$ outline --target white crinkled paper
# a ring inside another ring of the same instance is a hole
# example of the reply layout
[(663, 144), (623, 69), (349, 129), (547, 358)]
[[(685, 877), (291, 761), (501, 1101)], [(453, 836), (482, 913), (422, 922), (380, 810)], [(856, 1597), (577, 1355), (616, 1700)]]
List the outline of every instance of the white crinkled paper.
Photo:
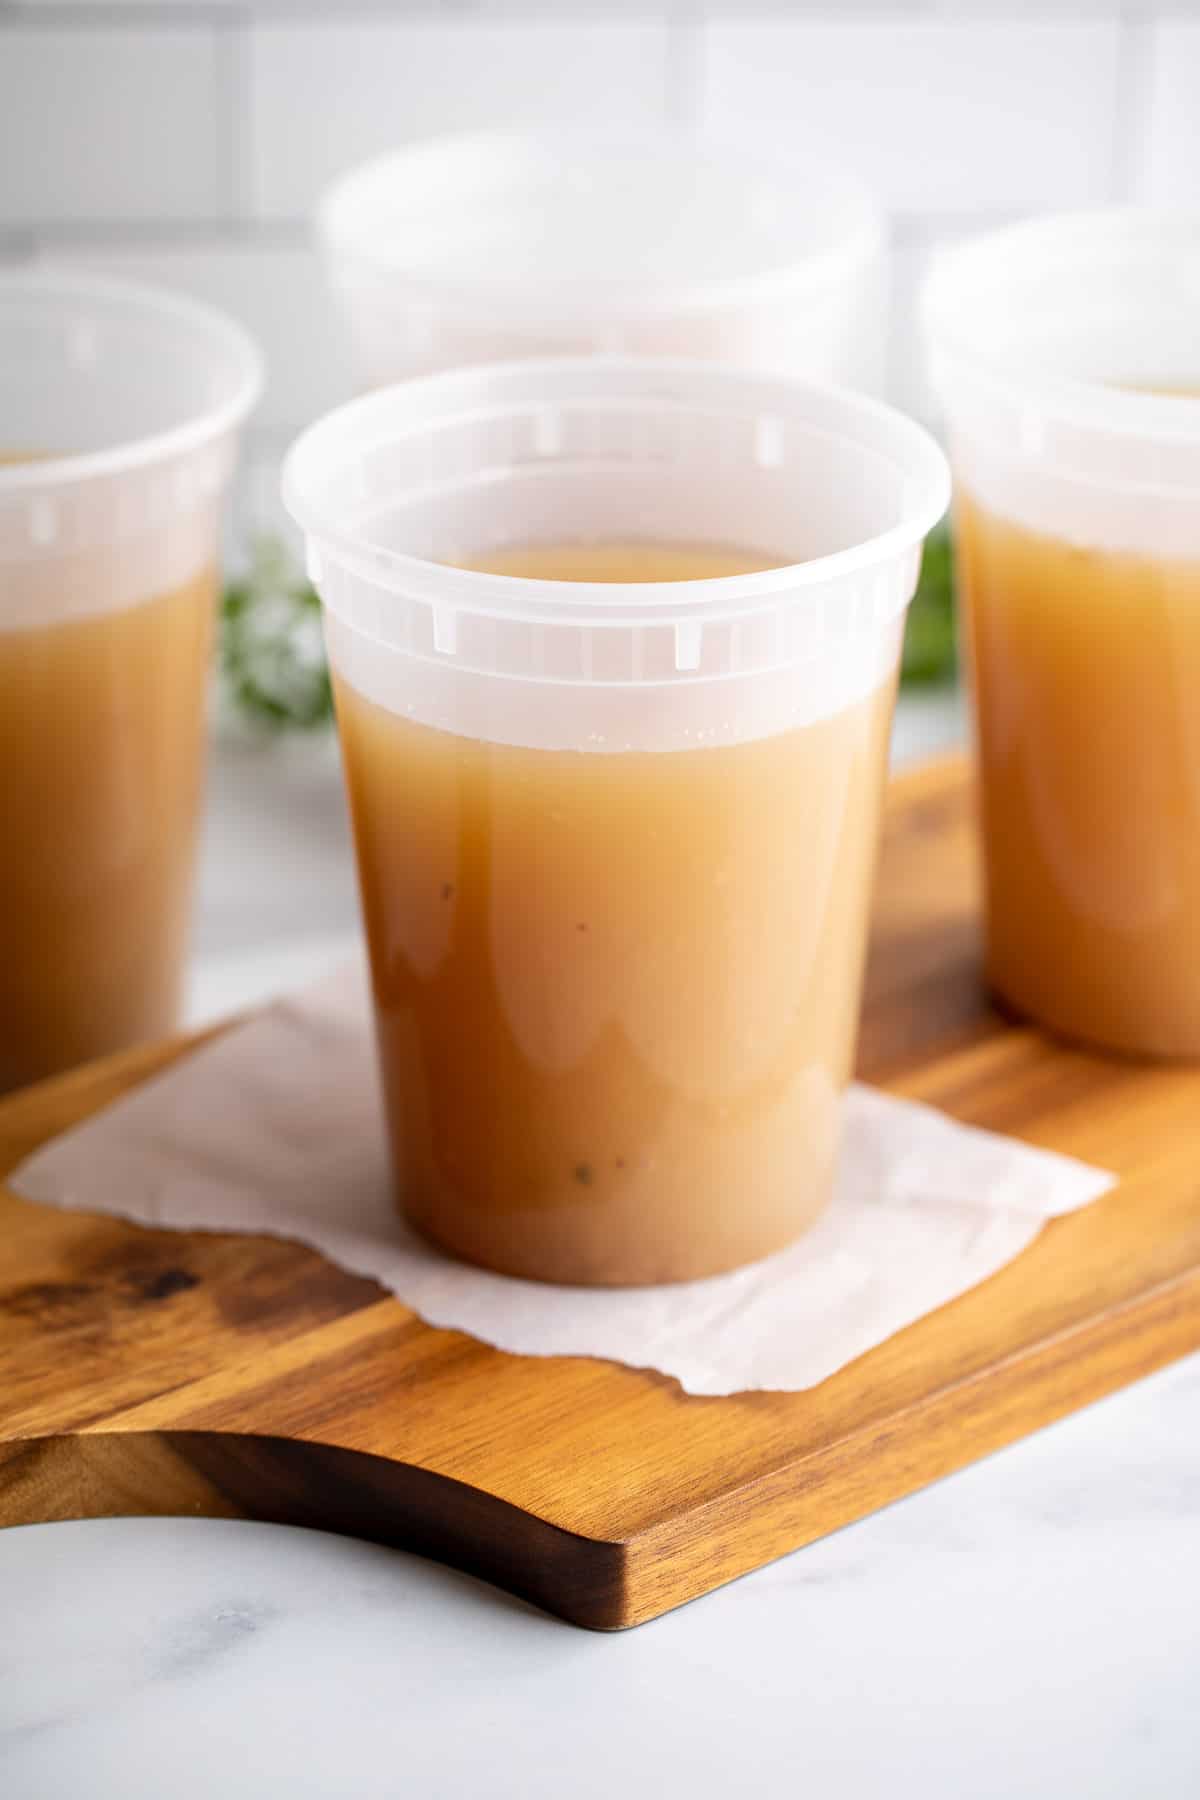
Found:
[(9, 1180), (16, 1193), (42, 1203), (115, 1214), (148, 1226), (269, 1234), (302, 1241), (348, 1271), (375, 1278), (432, 1325), (458, 1329), (514, 1354), (595, 1356), (673, 1375), (689, 1393), (715, 1395), (751, 1389), (796, 1390), (816, 1384), (884, 1339), (990, 1276), (1029, 1245), (1047, 1219), (1090, 1203), (1114, 1184), (1114, 1176), (1077, 1161), (957, 1124), (931, 1109), (858, 1085), (846, 1095), (843, 1149), (835, 1199), (821, 1220), (794, 1246), (751, 1268), (704, 1281), (647, 1289), (561, 1289), (491, 1274), (446, 1258), (407, 1228), (392, 1206), (365, 978), (354, 970), (277, 1004), (35, 1153)]

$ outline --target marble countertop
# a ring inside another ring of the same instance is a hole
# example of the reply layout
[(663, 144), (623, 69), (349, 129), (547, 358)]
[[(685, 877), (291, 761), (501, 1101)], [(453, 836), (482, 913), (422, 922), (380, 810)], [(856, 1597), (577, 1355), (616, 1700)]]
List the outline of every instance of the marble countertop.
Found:
[[(121, 1519), (0, 1532), (0, 1793), (4, 1800), (368, 1800), (645, 1795), (814, 1794), (822, 1800), (872, 1800), (918, 1792), (935, 1800), (1195, 1800), (1200, 1781), (1200, 1360), (1196, 1356), (913, 1497), (654, 1623), (611, 1638), (573, 1630), (476, 1581), (421, 1560), (325, 1535), (249, 1523)], [(355, 903), (334, 755), (329, 743), (269, 747), (226, 743), (217, 752), (204, 858), (192, 1016), (210, 1017), (320, 972), (354, 939)], [(896, 761), (938, 748), (962, 732), (957, 703), (937, 695), (900, 709)]]
[(822, 1800), (1150, 1800), (1195, 1800), (1200, 1782), (1200, 1360), (1197, 1356), (897, 1505), (645, 1627), (607, 1637), (561, 1625), (487, 1586), (428, 1562), (330, 1536), (245, 1523), (155, 1519), (31, 1527), (0, 1533), (0, 1793), (8, 1800), (450, 1800), (600, 1800), (601, 1796), (817, 1795)]

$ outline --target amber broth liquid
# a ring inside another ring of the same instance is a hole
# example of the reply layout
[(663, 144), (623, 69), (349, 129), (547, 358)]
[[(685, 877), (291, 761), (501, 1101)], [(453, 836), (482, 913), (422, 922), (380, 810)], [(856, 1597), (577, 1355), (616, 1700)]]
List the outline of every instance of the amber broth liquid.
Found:
[(0, 629), (0, 1090), (21, 1085), (166, 1031), (177, 1021), (202, 774), (205, 706), (217, 577), (210, 568), (177, 590), (119, 611), (35, 628)]
[(1124, 1051), (1164, 1056), (1200, 1056), (1200, 563), (1074, 547), (993, 516), (966, 496), (960, 496), (958, 524), (961, 572), (968, 606), (980, 749), (990, 980), (1004, 1000), (1066, 1035)]
[[(457, 736), (390, 714), (340, 681), (337, 700), (372, 964), (384, 1082), (403, 1207), (423, 1231), (459, 1256), (513, 1274), (568, 1283), (635, 1284), (703, 1277), (761, 1257), (794, 1239), (826, 1202), (832, 1177), (840, 1093), (851, 1071), (892, 685), (834, 715), (771, 738), (679, 752), (579, 752), (510, 747)], [(469, 566), (541, 578), (635, 581), (722, 575), (768, 566), (771, 559), (727, 548), (567, 544), (492, 555)]]

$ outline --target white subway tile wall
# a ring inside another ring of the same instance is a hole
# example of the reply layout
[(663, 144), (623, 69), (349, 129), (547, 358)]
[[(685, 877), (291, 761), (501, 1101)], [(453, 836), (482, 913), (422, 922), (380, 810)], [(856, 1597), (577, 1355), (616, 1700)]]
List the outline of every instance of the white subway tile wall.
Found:
[(532, 21), (517, 17), (510, 21), (398, 22), (364, 19), (355, 24), (264, 24), (251, 28), (247, 45), (245, 194), (249, 213), (265, 220), (305, 216), (328, 179), (395, 143), (439, 132), (557, 119), (660, 120), (667, 101), (667, 26), (659, 22)]
[(1176, 18), (1155, 23), (1149, 34), (1146, 97), (1147, 128), (1141, 146), (1140, 185), (1154, 204), (1200, 209), (1200, 4), (1192, 21)]
[(195, 242), (118, 244), (92, 238), (87, 242), (51, 240), (40, 253), (42, 263), (85, 269), (186, 292), (241, 319), (263, 348), (267, 363), (266, 386), (251, 428), (262, 434), (285, 435), (350, 396), (352, 376), (317, 253), (300, 233), (295, 243), (258, 242), (253, 235), (235, 241), (208, 231)]
[(0, 10), (0, 222), (9, 226), (105, 221), (115, 228), (146, 221), (172, 220), (184, 223), (214, 218), (227, 209), (222, 177), (225, 152), (221, 119), (218, 39), (211, 29), (191, 25), (98, 23), (84, 13), (77, 22), (46, 27), (7, 20)]
[(242, 533), (278, 528), (277, 461), (292, 432), (350, 391), (350, 375), (309, 235), (314, 195), (335, 172), (390, 144), (441, 131), (552, 119), (665, 119), (826, 143), (874, 185), (894, 217), (894, 304), (889, 363), (892, 398), (924, 417), (932, 410), (917, 351), (913, 297), (936, 247), (1026, 211), (1128, 200), (1200, 207), (1200, 0), (824, 0), (335, 0), (34, 0), (0, 3), (0, 261), (66, 262), (166, 284), (218, 303), (248, 323), (268, 354), (269, 386), (250, 435), (237, 514)]
[(905, 213), (1087, 205), (1108, 198), (1116, 102), (1118, 28), (1115, 22), (1082, 20), (1047, 24), (1028, 20), (1001, 23), (961, 17), (944, 21), (872, 20), (832, 25), (793, 21), (711, 22), (704, 28), (700, 72), (702, 118), (730, 131), (752, 119), (833, 142), (890, 207)]

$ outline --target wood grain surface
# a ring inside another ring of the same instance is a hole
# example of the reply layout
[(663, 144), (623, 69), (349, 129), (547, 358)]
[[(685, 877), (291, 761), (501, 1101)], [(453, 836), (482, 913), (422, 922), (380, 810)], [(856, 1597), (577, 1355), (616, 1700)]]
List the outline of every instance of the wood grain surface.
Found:
[[(577, 1624), (613, 1629), (642, 1622), (863, 1515), (1200, 1345), (1200, 1070), (1095, 1058), (998, 1017), (979, 990), (977, 900), (966, 771), (955, 761), (931, 766), (894, 783), (887, 818), (860, 1059), (862, 1075), (957, 1116), (1118, 1170), (1122, 1185), (1091, 1208), (1053, 1222), (1013, 1265), (804, 1394), (690, 1398), (670, 1379), (588, 1359), (521, 1359), (425, 1324), (369, 1281), (341, 1273), (304, 1248), (253, 1238), (152, 1232), (104, 1218), (35, 1207), (0, 1189), (0, 1523), (137, 1513), (249, 1516), (337, 1529), (424, 1551), (498, 1582)], [(45, 1140), (186, 1051), (184, 1041), (127, 1055), (15, 1096), (0, 1106), (0, 1176)]]

